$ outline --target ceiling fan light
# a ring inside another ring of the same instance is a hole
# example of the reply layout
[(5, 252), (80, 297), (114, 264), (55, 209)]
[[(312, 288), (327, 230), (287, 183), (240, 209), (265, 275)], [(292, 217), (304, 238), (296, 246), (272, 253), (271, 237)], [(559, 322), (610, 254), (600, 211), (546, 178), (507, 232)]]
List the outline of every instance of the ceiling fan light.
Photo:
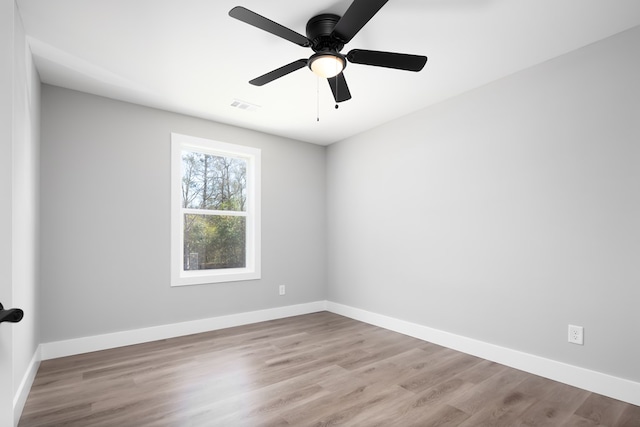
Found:
[(317, 76), (324, 78), (330, 78), (340, 74), (345, 67), (345, 61), (343, 57), (329, 53), (319, 53), (310, 57), (309, 67)]

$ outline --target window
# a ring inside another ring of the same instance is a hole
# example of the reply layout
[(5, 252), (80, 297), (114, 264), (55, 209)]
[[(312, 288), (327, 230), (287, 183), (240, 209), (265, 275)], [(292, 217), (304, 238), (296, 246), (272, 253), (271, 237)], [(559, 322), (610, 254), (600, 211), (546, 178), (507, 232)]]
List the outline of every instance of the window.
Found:
[(171, 225), (172, 229), (171, 250), (171, 286), (260, 279), (260, 150), (253, 148), (172, 133), (171, 162), (171, 200), (172, 206)]

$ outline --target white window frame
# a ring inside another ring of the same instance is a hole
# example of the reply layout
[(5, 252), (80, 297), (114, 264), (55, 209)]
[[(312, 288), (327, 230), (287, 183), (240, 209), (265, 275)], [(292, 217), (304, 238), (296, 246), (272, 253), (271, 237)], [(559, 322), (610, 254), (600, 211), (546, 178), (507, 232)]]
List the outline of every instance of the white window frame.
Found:
[[(171, 286), (179, 286), (261, 279), (261, 221), (260, 217), (261, 203), (260, 179), (261, 173), (261, 150), (256, 148), (227, 143), (208, 139), (172, 133), (171, 138)], [(240, 158), (247, 161), (246, 240), (246, 263), (244, 268), (234, 268), (203, 270), (184, 270), (183, 256), (184, 238), (184, 214), (194, 211), (182, 207), (182, 150), (199, 152), (216, 156)]]

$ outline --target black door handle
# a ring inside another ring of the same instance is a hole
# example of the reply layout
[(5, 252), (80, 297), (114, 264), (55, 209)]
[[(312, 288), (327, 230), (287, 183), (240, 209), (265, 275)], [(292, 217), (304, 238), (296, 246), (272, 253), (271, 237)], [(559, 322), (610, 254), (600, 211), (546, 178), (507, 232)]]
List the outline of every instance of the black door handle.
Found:
[(5, 310), (2, 304), (0, 302), (0, 323), (5, 322), (9, 322), (16, 323), (21, 321), (23, 317), (24, 313), (22, 309), (15, 308), (11, 309)]

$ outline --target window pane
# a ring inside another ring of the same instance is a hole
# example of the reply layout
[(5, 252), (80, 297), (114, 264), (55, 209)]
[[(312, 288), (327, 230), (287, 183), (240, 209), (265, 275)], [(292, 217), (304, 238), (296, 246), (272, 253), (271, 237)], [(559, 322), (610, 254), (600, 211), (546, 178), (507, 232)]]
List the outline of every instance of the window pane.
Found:
[(245, 244), (246, 238), (246, 217), (240, 216), (184, 214), (184, 270), (203, 270), (233, 268), (246, 268)]
[(246, 211), (246, 181), (247, 161), (242, 159), (218, 156), (196, 152), (182, 151), (182, 206), (186, 208), (215, 210)]

